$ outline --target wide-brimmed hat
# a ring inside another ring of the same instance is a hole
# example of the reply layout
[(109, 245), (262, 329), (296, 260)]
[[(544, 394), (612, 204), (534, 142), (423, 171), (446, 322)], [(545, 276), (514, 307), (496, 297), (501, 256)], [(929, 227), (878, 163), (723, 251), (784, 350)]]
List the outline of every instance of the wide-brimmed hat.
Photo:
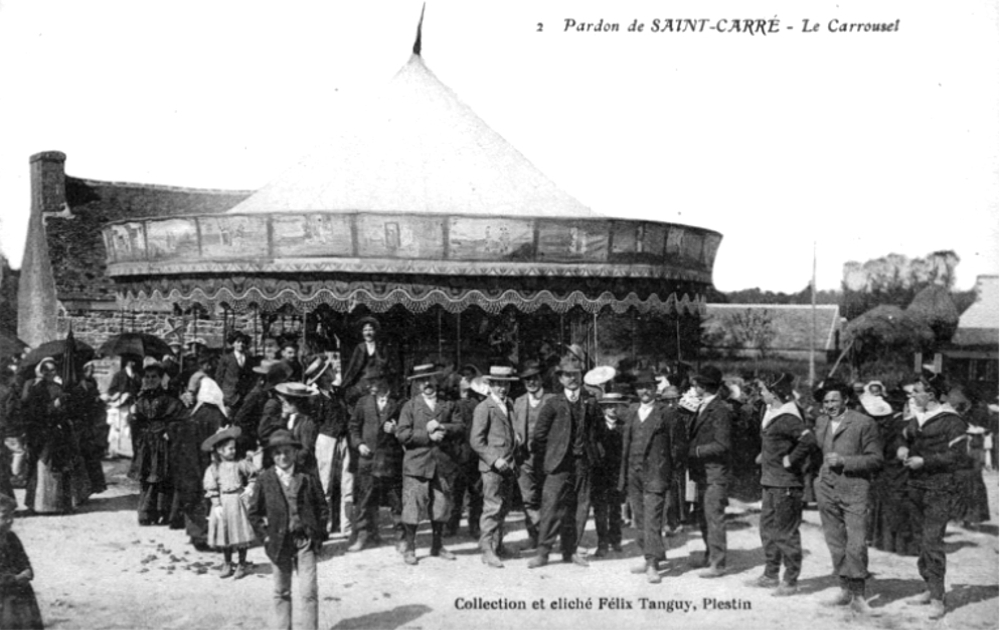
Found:
[(333, 366), (333, 361), (323, 354), (314, 359), (304, 371), (304, 377), (307, 384), (314, 384), (327, 370)]
[(201, 444), (201, 449), (206, 452), (212, 452), (217, 445), (231, 439), (235, 440), (240, 437), (242, 432), (240, 427), (236, 426), (232, 426), (220, 430), (208, 438)]
[(519, 380), (519, 377), (515, 373), (515, 368), (508, 366), (491, 366), (489, 373), (483, 376), (483, 378), (490, 382), (510, 382)]
[(424, 378), (440, 376), (443, 372), (437, 368), (437, 366), (433, 364), (424, 364), (413, 366), (411, 375), (407, 377), (407, 380), (412, 380)]
[(293, 398), (307, 398), (315, 395), (318, 393), (315, 388), (303, 383), (293, 382), (284, 382), (275, 386), (276, 393), (282, 396)]
[(627, 394), (617, 389), (606, 392), (597, 400), (598, 404), (606, 405), (628, 404), (631, 400)]
[(269, 449), (281, 446), (292, 446), (299, 449), (303, 448), (302, 443), (294, 437), (294, 435), (289, 431), (285, 429), (278, 429), (271, 434), (267, 441), (265, 448)]
[(633, 383), (636, 388), (643, 385), (651, 386), (655, 388), (656, 384), (656, 376), (651, 369), (642, 369), (637, 372)]
[(693, 378), (694, 381), (704, 386), (716, 387), (722, 384), (723, 376), (721, 370), (713, 365), (707, 365), (702, 368)]
[(184, 346), (183, 342), (178, 339), (174, 338), (167, 341), (167, 346), (172, 348), (176, 347), (179, 348)]
[(597, 386), (601, 386), (615, 378), (617, 371), (612, 366), (598, 366), (586, 372), (583, 380), (586, 385)]
[(366, 324), (372, 325), (376, 333), (380, 332), (381, 327), (380, 323), (375, 317), (369, 316), (365, 316), (358, 319), (355, 323), (355, 327), (359, 330), (363, 329)]
[(556, 374), (571, 373), (581, 373), (583, 370), (582, 362), (574, 356), (565, 356), (560, 362), (556, 369)]
[(522, 379), (526, 379), (533, 376), (539, 375), (543, 372), (541, 363), (537, 360), (532, 359), (527, 361), (521, 366), (521, 370), (518, 376)]
[(205, 339), (201, 337), (196, 337), (189, 340), (184, 344), (187, 346), (200, 345), (203, 347), (207, 347), (207, 343)]

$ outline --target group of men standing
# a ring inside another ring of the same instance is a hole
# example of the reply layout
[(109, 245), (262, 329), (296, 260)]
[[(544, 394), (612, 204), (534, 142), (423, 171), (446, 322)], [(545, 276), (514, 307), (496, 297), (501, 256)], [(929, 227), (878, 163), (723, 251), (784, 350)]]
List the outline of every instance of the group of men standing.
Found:
[[(431, 522), (430, 557), (455, 560), (443, 541), (461, 510), (462, 486), (472, 486), (478, 472), (482, 506), (470, 505), (470, 532), (478, 533), (482, 562), (495, 569), (505, 566), (504, 522), (511, 509), (524, 510), (531, 570), (546, 565), (556, 544), (564, 562), (586, 567), (590, 559), (580, 548), (592, 504), (598, 536), (597, 558), (621, 549), (621, 506), (627, 499), (643, 561), (631, 570), (653, 583), (661, 583), (666, 555), (664, 517), (679, 508), (677, 488), (688, 478), (696, 488), (696, 517), (706, 550), (695, 562), (705, 579), (727, 575), (726, 509), (731, 472), (733, 411), (720, 369), (707, 365), (691, 378), (688, 405), (677, 406), (657, 396), (657, 375), (648, 369), (632, 373), (597, 397), (583, 386), (584, 364), (578, 355), (567, 353), (553, 371), (556, 391), (545, 391), (543, 366), (532, 360), (519, 367), (494, 364), (479, 380), (479, 395), (470, 394), (471, 372), (463, 381), (464, 399), (446, 400), (439, 387), (443, 372), (433, 364), (415, 366), (406, 378), (411, 398), (395, 401), (376, 339), (378, 323), (370, 319), (342, 380), (330, 361), (319, 358), (304, 370), (304, 379), (321, 393), (312, 406), (326, 438), (314, 441), (327, 498), (356, 499), (354, 511), (343, 514), (356, 536), (348, 550), (355, 553), (379, 541), (377, 507), (388, 503), (395, 527), (397, 548), (406, 564), (417, 565), (416, 531), (425, 514)], [(751, 583), (773, 590), (775, 596), (795, 595), (802, 564), (801, 526), (806, 462), (822, 459), (815, 481), (816, 498), (840, 591), (833, 605), (849, 605), (860, 614), (877, 615), (866, 598), (869, 481), (882, 464), (883, 448), (878, 428), (872, 418), (847, 408), (851, 389), (831, 382), (813, 394), (825, 411), (811, 429), (796, 401), (792, 374), (780, 374), (757, 383), (765, 408), (760, 423), (762, 500), (760, 534), (765, 557), (764, 573)], [(910, 471), (910, 500), (922, 528), (920, 571), (929, 588), (915, 603), (931, 605), (931, 617), (943, 615), (944, 536), (950, 476), (959, 465), (965, 423), (943, 403), (942, 384), (925, 378), (914, 385), (914, 404), (920, 409), (898, 445), (897, 456)], [(526, 392), (515, 400), (510, 397), (512, 385), (520, 380)], [(472, 451), (474, 471), (463, 460)]]

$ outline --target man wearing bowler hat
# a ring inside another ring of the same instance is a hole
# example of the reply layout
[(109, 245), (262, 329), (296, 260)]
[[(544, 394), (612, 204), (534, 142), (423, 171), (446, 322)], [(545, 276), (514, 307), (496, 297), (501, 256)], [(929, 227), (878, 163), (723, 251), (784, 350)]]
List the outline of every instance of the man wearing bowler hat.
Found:
[(637, 375), (634, 387), (639, 398), (639, 404), (630, 408), (624, 419), (619, 491), (627, 492), (633, 512), (634, 525), (637, 530), (637, 539), (644, 556), (644, 564), (632, 569), (632, 573), (644, 573), (649, 583), (661, 583), (660, 564), (665, 558), (665, 548), (662, 536), (662, 524), (665, 504), (673, 475), (673, 461), (678, 449), (678, 423), (682, 421), (675, 412), (656, 400), (656, 382), (652, 371), (644, 370)]
[(732, 410), (719, 393), (722, 382), (722, 373), (717, 367), (709, 365), (702, 368), (693, 379), (695, 392), (700, 399), (697, 412), (691, 421), (688, 460), (690, 473), (697, 486), (698, 505), (696, 509), (706, 549), (703, 561), (696, 564), (707, 567), (699, 576), (705, 578), (716, 578), (725, 574), (727, 548), (725, 526), (725, 508), (727, 503), (728, 479), (730, 472)]
[(417, 564), (415, 549), (416, 530), (423, 512), (427, 512), (431, 520), (432, 530), (431, 556), (454, 561), (457, 557), (443, 546), (443, 530), (451, 515), (451, 480), (457, 472), (458, 465), (448, 445), (464, 435), (464, 426), (452, 403), (438, 398), (437, 381), (442, 373), (432, 364), (416, 365), (408, 378), (419, 391), (402, 408), (395, 435), (404, 449), (403, 472), (403, 521), (406, 545), (403, 562), (410, 565)]
[(528, 567), (532, 569), (547, 565), (549, 553), (559, 534), (563, 560), (584, 567), (590, 566), (588, 560), (577, 550), (583, 536), (590, 507), (590, 463), (597, 460), (595, 428), (601, 416), (595, 400), (582, 391), (582, 378), (583, 366), (577, 357), (566, 355), (556, 370), (563, 390), (548, 400), (540, 411), (532, 437), (535, 468), (546, 475), (542, 485), (538, 553), (529, 562)]
[(475, 408), (469, 442), (478, 456), (483, 489), (483, 511), (480, 522), (482, 559), (484, 563), (493, 568), (503, 568), (501, 561), (504, 520), (511, 504), (516, 486), (517, 473), (515, 455), (517, 440), (513, 424), (513, 407), (508, 395), (511, 383), (517, 380), (513, 367), (492, 366), (487, 377), (491, 394)]
[(538, 414), (545, 402), (554, 395), (543, 389), (541, 363), (536, 360), (528, 360), (522, 367), (519, 376), (527, 392), (515, 400), (513, 405), (514, 419), (514, 427), (518, 440), (516, 459), (519, 471), (518, 476), (518, 484), (525, 513), (525, 520), (528, 536), (527, 549), (536, 549), (538, 540), (538, 525), (539, 521), (541, 473), (534, 466), (532, 434), (537, 421)]

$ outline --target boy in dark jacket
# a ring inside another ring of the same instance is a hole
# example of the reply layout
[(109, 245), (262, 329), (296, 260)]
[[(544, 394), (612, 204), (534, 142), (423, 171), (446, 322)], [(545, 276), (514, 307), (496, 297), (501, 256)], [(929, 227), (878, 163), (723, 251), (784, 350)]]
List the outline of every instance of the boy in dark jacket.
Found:
[[(291, 581), (293, 567), (298, 571), (302, 618), (301, 628), (318, 629), (318, 592), (316, 568), (317, 557), (325, 538), (328, 509), (319, 480), (314, 475), (297, 470), (296, 457), (303, 446), (288, 430), (280, 429), (272, 434), (267, 445), (275, 464), (260, 474), (248, 515), (256, 531), (264, 532), (265, 550), (273, 565), (274, 583), (274, 604), (276, 627), (292, 629)], [(266, 531), (261, 528), (266, 519)]]

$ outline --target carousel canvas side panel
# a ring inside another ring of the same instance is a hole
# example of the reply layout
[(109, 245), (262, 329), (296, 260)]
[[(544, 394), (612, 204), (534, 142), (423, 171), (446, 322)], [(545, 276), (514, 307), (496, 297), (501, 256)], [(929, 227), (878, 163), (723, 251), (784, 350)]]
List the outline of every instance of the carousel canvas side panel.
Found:
[(423, 217), (410, 215), (370, 214), (360, 214), (357, 220), (359, 256), (377, 258), (432, 259), (440, 260), (444, 258), (445, 245), (444, 238), (444, 225), (445, 217)]
[(130, 262), (144, 260), (147, 253), (145, 225), (141, 222), (136, 221), (111, 225), (102, 232), (109, 263)]
[(270, 219), (272, 232), (273, 253), (276, 258), (285, 257), (325, 257), (354, 256), (350, 215), (328, 213), (324, 214), (273, 215)]
[(526, 261), (534, 258), (534, 221), (529, 219), (450, 217), (449, 222), (449, 258), (460, 260), (498, 260)]
[(200, 217), (198, 221), (200, 232), (201, 251), (204, 258), (221, 259), (245, 259), (251, 257), (269, 256), (269, 241), (266, 217), (233, 215), (234, 216)]
[(148, 258), (151, 262), (182, 261), (201, 257), (197, 223), (195, 219), (179, 219), (159, 220), (146, 222), (146, 243)]
[(609, 226), (607, 222), (598, 221), (538, 220), (538, 257), (540, 261), (561, 263), (582, 262), (607, 262), (609, 246)]

